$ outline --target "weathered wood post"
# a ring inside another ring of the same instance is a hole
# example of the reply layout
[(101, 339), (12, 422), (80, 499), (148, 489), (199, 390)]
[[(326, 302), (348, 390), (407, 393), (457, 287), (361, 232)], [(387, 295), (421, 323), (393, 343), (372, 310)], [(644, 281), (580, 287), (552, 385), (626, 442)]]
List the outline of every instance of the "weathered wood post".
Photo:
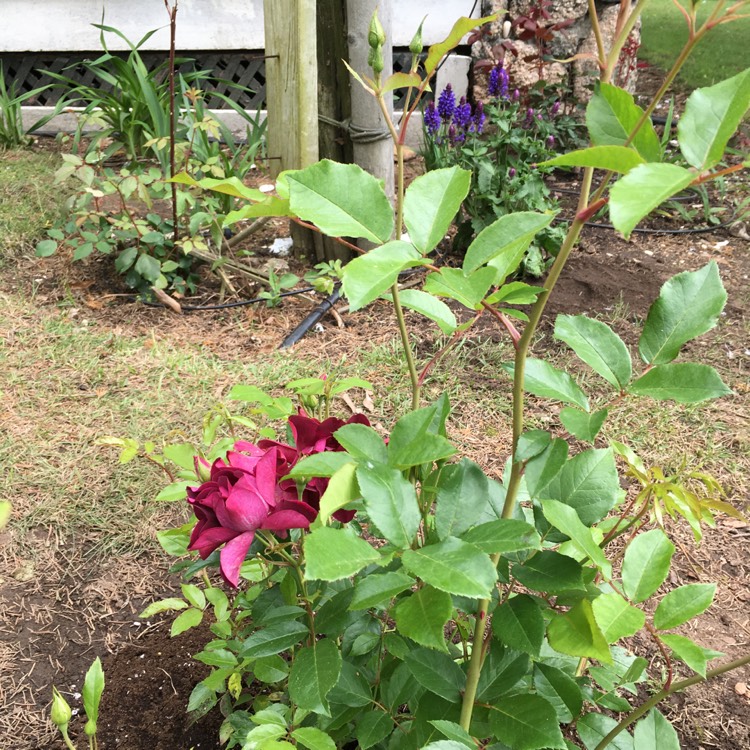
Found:
[[(354, 162), (377, 177), (384, 180), (387, 194), (392, 198), (394, 194), (394, 178), (393, 145), (384, 118), (374, 97), (362, 88), (358, 82), (351, 81), (352, 114), (350, 131), (353, 144)], [(386, 36), (386, 41), (383, 47), (384, 69), (382, 74), (383, 80), (392, 74), (392, 0), (347, 0), (349, 53), (350, 64), (354, 70), (369, 77), (373, 74), (368, 65), (368, 31), (371, 18), (376, 8)], [(389, 108), (392, 115), (392, 94), (388, 94)]]
[(299, 169), (318, 161), (317, 57), (316, 48), (316, 0), (264, 0), (264, 17), (266, 52), (267, 110), (269, 121), (267, 144), (269, 156), (281, 158), (270, 161), (273, 176), (286, 169)]
[[(316, 0), (264, 0), (264, 21), (266, 58), (267, 114), (269, 124), (266, 137), (269, 156), (274, 157), (270, 161), (270, 173), (275, 177), (285, 169), (301, 169), (318, 161), (318, 100), (316, 16)], [(292, 223), (291, 232), (297, 253), (312, 255), (314, 244), (310, 232)]]

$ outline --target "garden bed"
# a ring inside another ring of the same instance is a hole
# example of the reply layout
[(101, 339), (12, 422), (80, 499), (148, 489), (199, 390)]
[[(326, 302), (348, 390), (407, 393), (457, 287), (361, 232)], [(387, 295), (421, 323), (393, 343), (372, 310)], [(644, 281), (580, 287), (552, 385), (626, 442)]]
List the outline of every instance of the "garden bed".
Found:
[[(304, 317), (313, 303), (298, 298), (270, 311), (262, 307), (178, 315), (113, 295), (111, 276), (97, 272), (97, 259), (70, 268), (60, 260), (42, 262), (22, 257), (3, 270), (0, 319), (6, 366), (4, 416), (7, 443), (1, 456), (16, 478), (3, 490), (27, 519), (21, 527), (3, 533), (0, 642), (6, 709), (0, 728), (3, 748), (61, 748), (44, 717), (54, 682), (75, 707), (84, 672), (94, 655), (102, 655), (107, 682), (100, 726), (100, 747), (136, 750), (185, 747), (217, 748), (215, 715), (190, 728), (182, 708), (202, 668), (187, 657), (202, 644), (198, 634), (169, 639), (169, 620), (142, 623), (136, 616), (146, 602), (165, 594), (166, 562), (153, 541), (153, 531), (187, 517), (186, 507), (154, 506), (147, 491), (159, 482), (147, 471), (117, 466), (114, 454), (92, 445), (97, 437), (119, 430), (133, 437), (149, 437), (141, 415), (156, 401), (165, 411), (156, 423), (196, 431), (204, 407), (225, 396), (232, 382), (257, 382), (256, 361), (269, 359), (277, 370), (276, 386), (303, 372), (315, 375), (357, 354), (362, 360), (355, 373), (374, 382), (372, 423), (388, 425), (395, 404), (405, 397), (398, 384), (384, 379), (381, 363), (395, 344), (386, 304), (378, 303), (355, 315), (343, 314), (344, 329), (330, 316), (290, 354), (273, 354), (281, 339)], [(729, 293), (729, 305), (718, 329), (694, 344), (703, 360), (716, 366), (735, 394), (705, 407), (663, 406), (645, 421), (625, 405), (615, 410), (611, 431), (620, 430), (654, 463), (678, 461), (683, 454), (717, 476), (737, 508), (746, 503), (750, 471), (747, 374), (750, 355), (747, 347), (750, 264), (746, 240), (725, 230), (694, 236), (639, 235), (627, 244), (609, 230), (588, 228), (551, 304), (553, 313), (599, 311), (629, 344), (661, 284), (672, 274), (716, 260)], [(456, 405), (450, 432), (464, 453), (498, 475), (507, 454), (509, 435), (505, 433), (507, 379), (497, 369), (509, 351), (497, 348), (498, 330), (479, 330), (453, 355), (449, 377), (430, 383), (430, 393), (447, 387)], [(697, 549), (685, 531), (675, 533), (683, 551), (669, 584), (719, 580), (717, 603), (698, 622), (698, 642), (737, 657), (750, 640), (749, 568), (745, 553), (750, 527), (724, 518)], [(750, 745), (746, 668), (673, 699), (666, 710), (678, 727), (685, 748), (736, 748)], [(137, 427), (129, 428), (110, 413), (115, 399), (132, 410)], [(433, 349), (437, 339), (432, 329), (412, 327), (423, 351)], [(78, 524), (64, 519), (71, 493), (90, 506), (77, 511)], [(633, 644), (658, 670), (660, 656), (651, 642)], [(112, 496), (140, 521), (124, 518), (113, 526)], [(554, 357), (566, 356), (546, 332), (540, 345)], [(169, 388), (166, 405), (150, 392)], [(71, 477), (71, 463), (78, 463), (86, 476)], [(62, 491), (49, 485), (56, 474)]]

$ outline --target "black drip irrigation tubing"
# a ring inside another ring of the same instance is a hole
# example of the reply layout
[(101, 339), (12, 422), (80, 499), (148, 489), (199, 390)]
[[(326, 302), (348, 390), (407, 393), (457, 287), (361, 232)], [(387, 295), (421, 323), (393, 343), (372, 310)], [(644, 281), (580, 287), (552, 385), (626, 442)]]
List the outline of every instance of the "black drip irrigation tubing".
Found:
[[(716, 225), (695, 228), (667, 229), (644, 228), (638, 227), (634, 228), (631, 232), (652, 235), (676, 235), (706, 233), (729, 227), (736, 221), (736, 216), (729, 220)], [(583, 224), (589, 227), (601, 229), (615, 229), (614, 225), (588, 221)], [(555, 222), (570, 223), (574, 220), (566, 218), (555, 218)]]
[(283, 349), (289, 348), (302, 339), (309, 329), (317, 323), (325, 314), (331, 310), (340, 297), (340, 285), (337, 284), (334, 288), (332, 294), (315, 307), (285, 339), (281, 343), (278, 348)]

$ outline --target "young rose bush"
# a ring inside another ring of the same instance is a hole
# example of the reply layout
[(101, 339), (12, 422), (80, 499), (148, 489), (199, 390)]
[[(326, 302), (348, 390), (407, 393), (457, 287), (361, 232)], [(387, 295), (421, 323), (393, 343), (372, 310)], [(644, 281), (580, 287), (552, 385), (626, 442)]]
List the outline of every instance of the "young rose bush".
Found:
[[(623, 23), (609, 58), (599, 61), (605, 77), (586, 113), (592, 147), (554, 159), (555, 163), (585, 168), (579, 210), (542, 289), (509, 281), (531, 242), (552, 220), (545, 212), (517, 212), (502, 217), (479, 233), (467, 249), (461, 268), (436, 267), (429, 258), (469, 192), (472, 175), (456, 166), (427, 173), (398, 195), (395, 218), (381, 183), (356, 167), (325, 162), (285, 174), (276, 207), (335, 236), (362, 237), (378, 245), (345, 267), (342, 286), (353, 311), (384, 295), (393, 301), (412, 388), (412, 409), (395, 421), (386, 440), (360, 417), (344, 422), (291, 416), (289, 444), (269, 440), (235, 445), (212, 465), (204, 485), (187, 490), (199, 523), (162, 538), (165, 548), (182, 552), (190, 544), (206, 557), (186, 568), (188, 577), (216, 563), (237, 590), (183, 585), (183, 598), (155, 604), (143, 615), (178, 608), (173, 634), (198, 623), (209, 608), (215, 637), (196, 658), (214, 668), (191, 695), (189, 708), (197, 717), (219, 704), (225, 718), (220, 738), (229, 748), (287, 750), (291, 747), (459, 750), (466, 747), (518, 750), (632, 748), (678, 749), (677, 735), (656, 706), (661, 699), (698, 681), (750, 661), (750, 655), (708, 670), (717, 652), (672, 631), (710, 607), (716, 586), (704, 582), (677, 587), (654, 604), (651, 600), (667, 579), (675, 548), (667, 535), (668, 518), (684, 517), (697, 532), (717, 512), (735, 513), (713, 481), (702, 482), (703, 491), (645, 465), (628, 446), (601, 437), (610, 402), (641, 396), (693, 404), (730, 393), (716, 371), (705, 364), (676, 361), (684, 345), (716, 325), (727, 298), (714, 262), (665, 282), (643, 325), (635, 356), (609, 325), (585, 316), (558, 315), (553, 332), (612, 392), (595, 403), (571, 375), (529, 354), (544, 307), (588, 217), (608, 204), (612, 223), (625, 235), (666, 196), (747, 165), (717, 166), (730, 136), (750, 105), (750, 71), (690, 96), (677, 137), (691, 169), (663, 164), (648, 113), (608, 81), (636, 15)], [(515, 350), (504, 369), (512, 379), (512, 447), (500, 482), (466, 459), (458, 460), (446, 428), (450, 407), (446, 395), (425, 406), (421, 386), (440, 351), (419, 370), (403, 317), (406, 306), (430, 319), (455, 344), (483, 314), (498, 320)], [(420, 77), (416, 59), (411, 73), (363, 81), (379, 100), (394, 87), (412, 88), (410, 118), (442, 56), (478, 22), (461, 18), (446, 42), (430, 48)], [(648, 661), (617, 644), (645, 628), (661, 652), (666, 676), (652, 696), (635, 709), (639, 683), (649, 680)], [(553, 403), (550, 430), (528, 429), (523, 418), (526, 392)], [(423, 289), (401, 291), (396, 283), (401, 270), (420, 266), (427, 271)], [(622, 490), (616, 454), (643, 490), (637, 493)], [(375, 16), (370, 37), (375, 63), (383, 37)], [(467, 309), (469, 323), (460, 325), (444, 298)], [(402, 175), (404, 133), (392, 124)], [(693, 25), (686, 52), (706, 33)], [(603, 171), (597, 192), (588, 194), (595, 169)], [(710, 122), (700, 114), (708, 107), (722, 116)], [(247, 214), (270, 210), (269, 204), (248, 206)], [(259, 398), (271, 415), (278, 404)], [(564, 433), (577, 439), (573, 456)], [(678, 669), (695, 675), (678, 680)]]

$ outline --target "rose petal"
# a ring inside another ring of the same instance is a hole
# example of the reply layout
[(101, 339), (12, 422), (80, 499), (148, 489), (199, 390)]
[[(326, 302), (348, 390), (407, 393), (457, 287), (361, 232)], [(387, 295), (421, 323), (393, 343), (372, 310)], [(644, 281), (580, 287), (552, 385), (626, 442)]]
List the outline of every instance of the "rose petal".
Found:
[(218, 526), (207, 528), (203, 527), (201, 528), (197, 525), (194, 531), (188, 546), (188, 550), (197, 550), (202, 559), (206, 558), (217, 548), (222, 544), (232, 539), (237, 535), (236, 531)]
[(289, 531), (289, 529), (306, 529), (310, 527), (310, 523), (318, 516), (317, 512), (312, 508), (304, 503), (290, 503), (288, 501), (285, 505), (294, 505), (294, 507), (286, 507), (279, 510), (272, 511), (264, 521), (260, 529), (267, 529), (270, 531)]
[(225, 580), (232, 586), (236, 588), (239, 581), (239, 573), (241, 566), (245, 559), (254, 539), (254, 532), (251, 531), (240, 534), (227, 543), (220, 553), (220, 570)]
[(253, 531), (258, 528), (267, 515), (269, 507), (260, 494), (253, 477), (245, 476), (232, 489), (225, 503), (216, 507), (216, 514), (222, 526), (233, 529), (237, 532), (246, 532)]

